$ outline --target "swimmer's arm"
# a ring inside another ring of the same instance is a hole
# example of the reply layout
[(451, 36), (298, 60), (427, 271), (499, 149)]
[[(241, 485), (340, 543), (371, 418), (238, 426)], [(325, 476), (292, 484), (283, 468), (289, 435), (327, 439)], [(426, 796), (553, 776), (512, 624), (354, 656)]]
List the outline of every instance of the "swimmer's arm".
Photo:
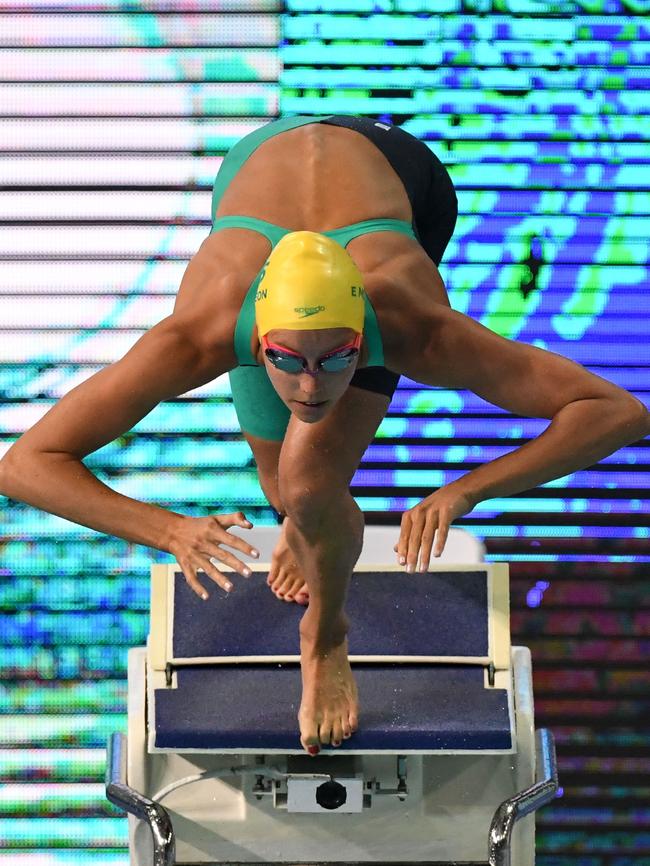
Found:
[(549, 419), (551, 423), (539, 436), (515, 450), (470, 472), (453, 484), (474, 504), (485, 499), (518, 493), (592, 465), (617, 450), (650, 434), (650, 414), (643, 404), (628, 392), (591, 373), (578, 364), (554, 353), (503, 338), (461, 313), (440, 307), (436, 313), (419, 359), (407, 365), (405, 373), (418, 381), (441, 387), (470, 390), (487, 401), (516, 415)]
[(162, 550), (168, 550), (170, 534), (182, 516), (117, 493), (97, 479), (82, 463), (84, 457), (128, 431), (159, 403), (206, 383), (229, 369), (226, 351), (202, 347), (197, 341), (195, 324), (170, 316), (148, 331), (122, 359), (100, 371), (67, 394), (11, 447), (0, 463), (0, 493), (93, 529)]

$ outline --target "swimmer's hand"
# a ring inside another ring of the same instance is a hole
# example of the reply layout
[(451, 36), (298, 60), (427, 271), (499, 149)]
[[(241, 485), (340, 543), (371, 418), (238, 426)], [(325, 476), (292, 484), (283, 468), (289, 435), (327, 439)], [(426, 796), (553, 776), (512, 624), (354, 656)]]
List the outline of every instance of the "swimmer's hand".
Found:
[(472, 510), (476, 503), (452, 483), (441, 488), (402, 515), (400, 537), (394, 549), (398, 556), (399, 563), (406, 566), (407, 571), (412, 572), (416, 570), (421, 571), (428, 570), (433, 547), (433, 556), (438, 557), (442, 554), (451, 524), (454, 520)]
[(168, 544), (169, 550), (179, 564), (188, 583), (195, 593), (206, 601), (208, 594), (198, 579), (197, 573), (200, 568), (216, 583), (229, 593), (233, 587), (227, 575), (218, 570), (213, 560), (218, 560), (233, 568), (245, 577), (250, 577), (250, 568), (233, 554), (223, 549), (220, 545), (225, 544), (256, 558), (260, 553), (243, 539), (227, 531), (227, 527), (238, 526), (249, 529), (253, 526), (241, 511), (233, 514), (217, 515), (201, 518), (181, 517)]

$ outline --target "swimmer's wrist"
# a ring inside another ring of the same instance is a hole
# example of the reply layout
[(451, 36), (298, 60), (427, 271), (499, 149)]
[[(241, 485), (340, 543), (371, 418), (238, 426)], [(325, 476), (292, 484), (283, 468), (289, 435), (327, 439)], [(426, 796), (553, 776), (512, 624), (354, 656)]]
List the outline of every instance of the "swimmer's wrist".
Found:
[(178, 545), (182, 536), (183, 528), (189, 518), (185, 515), (174, 512), (168, 512), (168, 519), (164, 531), (162, 542), (160, 549), (164, 550), (175, 556), (174, 550)]
[(474, 475), (477, 470), (470, 472), (446, 486), (447, 490), (452, 490), (457, 494), (465, 498), (468, 504), (468, 511), (473, 510), (476, 505), (484, 499), (489, 497), (489, 495), (484, 495)]

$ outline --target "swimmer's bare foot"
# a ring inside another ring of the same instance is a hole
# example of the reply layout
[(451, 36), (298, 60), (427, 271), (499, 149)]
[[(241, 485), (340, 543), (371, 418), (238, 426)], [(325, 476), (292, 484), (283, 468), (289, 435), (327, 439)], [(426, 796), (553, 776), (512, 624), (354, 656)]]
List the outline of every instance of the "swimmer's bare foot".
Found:
[(295, 601), (305, 607), (309, 601), (309, 592), (297, 562), (286, 540), (287, 524), (290, 518), (285, 516), (280, 537), (273, 552), (270, 572), (267, 581), (271, 589), (278, 598), (287, 602)]
[(348, 660), (348, 643), (345, 629), (341, 640), (341, 634), (335, 639), (339, 642), (318, 642), (309, 635), (309, 626), (303, 626), (306, 614), (300, 627), (301, 641), (302, 700), (298, 716), (302, 746), (313, 755), (323, 746), (338, 746), (355, 732), (358, 726), (358, 692)]

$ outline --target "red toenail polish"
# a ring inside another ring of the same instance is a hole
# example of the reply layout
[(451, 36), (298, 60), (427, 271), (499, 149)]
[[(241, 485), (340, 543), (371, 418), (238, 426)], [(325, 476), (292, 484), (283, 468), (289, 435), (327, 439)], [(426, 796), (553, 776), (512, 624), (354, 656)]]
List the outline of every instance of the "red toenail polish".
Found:
[(316, 746), (309, 746), (308, 749), (309, 754), (313, 756), (317, 755), (319, 752), (319, 748)]

